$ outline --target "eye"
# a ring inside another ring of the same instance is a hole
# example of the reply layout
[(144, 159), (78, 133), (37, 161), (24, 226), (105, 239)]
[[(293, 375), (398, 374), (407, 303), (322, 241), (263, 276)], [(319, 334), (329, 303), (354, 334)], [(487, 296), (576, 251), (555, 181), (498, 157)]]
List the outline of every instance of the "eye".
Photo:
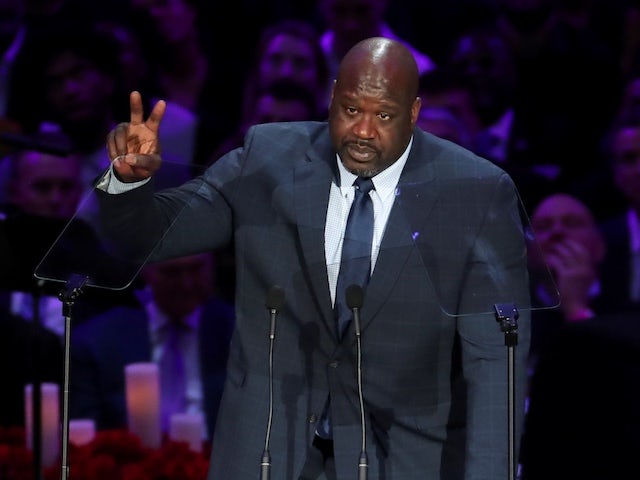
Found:
[(347, 114), (354, 115), (358, 112), (357, 108), (353, 107), (346, 107)]
[(380, 112), (378, 116), (383, 120), (388, 120), (392, 117), (386, 112)]

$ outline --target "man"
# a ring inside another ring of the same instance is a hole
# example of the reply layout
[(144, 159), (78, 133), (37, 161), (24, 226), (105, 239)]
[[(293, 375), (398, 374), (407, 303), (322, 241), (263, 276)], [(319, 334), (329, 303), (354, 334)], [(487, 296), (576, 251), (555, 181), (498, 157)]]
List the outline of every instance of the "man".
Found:
[[(9, 260), (10, 279), (1, 286), (8, 287), (6, 291), (0, 291), (0, 310), (8, 309), (11, 313), (29, 320), (33, 319), (33, 304), (31, 290), (36, 288), (33, 273), (39, 263), (78, 207), (82, 193), (81, 170), (81, 158), (76, 155), (58, 155), (32, 150), (25, 150), (12, 153), (7, 159), (5, 175), (7, 201), (2, 210), (5, 228), (9, 239), (10, 247), (4, 254)], [(62, 342), (64, 336), (64, 319), (62, 315), (62, 304), (56, 296), (48, 295), (40, 298), (40, 313), (43, 325), (58, 335)]]
[(607, 311), (616, 312), (640, 309), (640, 137), (640, 108), (635, 108), (620, 116), (612, 127), (608, 145), (607, 144), (614, 187), (624, 200), (625, 206), (621, 212), (607, 216), (600, 224), (607, 247), (607, 254), (602, 263), (602, 295), (607, 303)]
[[(521, 335), (517, 358), (517, 425), (521, 425), (529, 336), (526, 256), (514, 185), (502, 169), (462, 148), (414, 127), (420, 110), (417, 66), (411, 52), (398, 41), (376, 37), (359, 42), (344, 58), (330, 98), (329, 121), (257, 125), (249, 130), (244, 146), (220, 158), (199, 178), (176, 190), (155, 195), (149, 179), (161, 164), (156, 136), (165, 106), (158, 102), (145, 122), (139, 92), (131, 93), (131, 122), (119, 125), (106, 140), (114, 168), (98, 185), (105, 231), (131, 255), (144, 255), (157, 245), (153, 258), (215, 247), (234, 240), (237, 267), (236, 326), (231, 345), (226, 384), (214, 437), (209, 479), (253, 480), (262, 461), (266, 439), (273, 479), (346, 479), (355, 476), (364, 444), (369, 478), (390, 480), (428, 478), (505, 480), (508, 474), (507, 359), (504, 339), (491, 312), (494, 302), (507, 299), (525, 307), (520, 316)], [(349, 308), (358, 310), (342, 335), (337, 328), (332, 305), (344, 302), (346, 289), (340, 289), (342, 248), (358, 242), (342, 233), (353, 224), (347, 217), (353, 197), (365, 205), (373, 200), (374, 222), (369, 253), (371, 277), (356, 284)], [(365, 185), (372, 178), (374, 188), (367, 197), (353, 188), (354, 179)], [(275, 284), (285, 290), (284, 306), (267, 294)], [(455, 418), (464, 406), (467, 418)], [(323, 427), (329, 418), (330, 436)]]
[(206, 438), (213, 432), (224, 381), (230, 336), (233, 326), (233, 309), (230, 305), (214, 296), (213, 257), (211, 253), (202, 253), (146, 265), (140, 274), (147, 287), (140, 295), (141, 304), (134, 306), (117, 306), (88, 319), (74, 329), (72, 339), (71, 418), (93, 418), (99, 429), (123, 428), (127, 426), (127, 417), (125, 395), (125, 366), (130, 363), (155, 361), (160, 365), (161, 382), (165, 380), (162, 358), (167, 345), (168, 332), (175, 324), (180, 332), (179, 348), (183, 366), (179, 381), (168, 387), (173, 388), (181, 387), (174, 405), (166, 405), (167, 396), (161, 399), (163, 414), (163, 431), (168, 432), (170, 414), (187, 412), (202, 414), (206, 421)]
[(534, 273), (534, 277), (541, 280), (532, 282), (536, 307), (555, 307), (560, 299), (558, 309), (541, 308), (532, 314), (532, 337), (530, 350), (532, 362), (534, 362), (559, 328), (565, 323), (582, 321), (593, 317), (596, 311), (603, 308), (600, 304), (600, 266), (605, 256), (606, 247), (593, 215), (584, 203), (577, 198), (565, 193), (555, 193), (546, 197), (537, 204), (530, 219), (536, 240), (536, 246), (529, 249), (530, 270)]

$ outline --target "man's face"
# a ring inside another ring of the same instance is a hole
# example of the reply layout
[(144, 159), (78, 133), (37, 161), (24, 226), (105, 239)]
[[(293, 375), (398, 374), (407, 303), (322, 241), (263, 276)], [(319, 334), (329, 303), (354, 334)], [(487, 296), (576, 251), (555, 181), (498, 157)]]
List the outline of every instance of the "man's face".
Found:
[(82, 190), (81, 186), (79, 160), (54, 156), (38, 152), (26, 152), (17, 166), (18, 170), (9, 187), (11, 201), (25, 213), (50, 217), (67, 219), (72, 217), (75, 212), (80, 200)]
[(563, 254), (563, 249), (570, 248), (569, 244), (574, 243), (581, 246), (587, 250), (592, 261), (596, 264), (601, 260), (604, 253), (602, 240), (591, 212), (579, 201), (567, 195), (553, 195), (544, 200), (536, 208), (532, 216), (531, 224), (535, 235), (537, 248), (530, 249), (530, 254), (535, 255), (539, 252), (543, 258), (531, 258), (533, 265), (540, 265), (544, 257), (548, 260), (550, 256)]
[(265, 50), (260, 63), (260, 80), (265, 86), (280, 80), (286, 79), (307, 87), (315, 86), (318, 81), (318, 69), (312, 47), (305, 41), (288, 34), (284, 33), (275, 36)]
[(101, 71), (90, 61), (72, 52), (63, 52), (51, 60), (45, 73), (47, 85), (46, 92), (46, 99), (57, 120), (63, 125), (77, 125), (86, 122), (94, 123), (93, 119), (102, 119), (110, 109), (108, 103), (111, 99), (114, 87), (112, 79), (105, 73)]
[(323, 0), (321, 4), (322, 10), (328, 29), (333, 31), (340, 41), (340, 42), (354, 44), (366, 38), (378, 35), (380, 24), (383, 20), (386, 4), (385, 0)]
[(363, 68), (355, 67), (340, 77), (334, 86), (329, 113), (329, 120), (332, 142), (346, 169), (359, 176), (373, 176), (395, 162), (407, 147), (420, 109), (420, 100), (416, 98), (409, 99), (401, 73), (390, 75), (377, 68)]

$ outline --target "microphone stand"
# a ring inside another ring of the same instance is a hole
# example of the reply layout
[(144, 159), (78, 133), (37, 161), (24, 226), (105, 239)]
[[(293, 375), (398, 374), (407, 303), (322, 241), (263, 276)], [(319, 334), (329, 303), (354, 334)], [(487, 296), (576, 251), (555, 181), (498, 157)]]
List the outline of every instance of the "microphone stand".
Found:
[(508, 352), (508, 363), (507, 367), (508, 371), (508, 480), (514, 480), (516, 476), (516, 447), (515, 436), (516, 432), (515, 427), (515, 347), (517, 344), (517, 321), (519, 314), (515, 304), (507, 303), (503, 304), (495, 304), (494, 308), (496, 320), (500, 324), (500, 328), (505, 336), (505, 342)]
[(282, 307), (284, 303), (285, 293), (283, 288), (275, 285), (270, 288), (267, 295), (266, 306), (270, 314), (270, 322), (268, 338), (269, 338), (269, 356), (268, 360), (269, 366), (269, 410), (266, 434), (265, 435), (265, 443), (260, 465), (260, 480), (270, 480), (271, 462), (271, 457), (269, 447), (270, 438), (273, 415), (273, 353), (275, 337), (276, 319), (279, 311)]
[(65, 319), (64, 378), (63, 394), (61, 460), (61, 480), (69, 480), (68, 454), (69, 434), (69, 392), (70, 348), (70, 338), (72, 311), (75, 301), (80, 295), (84, 286), (86, 285), (88, 278), (82, 275), (72, 274), (65, 287), (59, 294), (59, 298), (63, 303), (63, 315)]

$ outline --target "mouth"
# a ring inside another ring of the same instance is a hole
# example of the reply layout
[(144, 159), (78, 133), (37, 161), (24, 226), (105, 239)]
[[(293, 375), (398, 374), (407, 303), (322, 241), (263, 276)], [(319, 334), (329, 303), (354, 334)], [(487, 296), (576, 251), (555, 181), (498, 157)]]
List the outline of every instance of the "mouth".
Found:
[(348, 144), (347, 147), (347, 151), (350, 157), (354, 160), (358, 162), (369, 162), (373, 160), (377, 154), (377, 151), (371, 147), (363, 146), (356, 144)]

